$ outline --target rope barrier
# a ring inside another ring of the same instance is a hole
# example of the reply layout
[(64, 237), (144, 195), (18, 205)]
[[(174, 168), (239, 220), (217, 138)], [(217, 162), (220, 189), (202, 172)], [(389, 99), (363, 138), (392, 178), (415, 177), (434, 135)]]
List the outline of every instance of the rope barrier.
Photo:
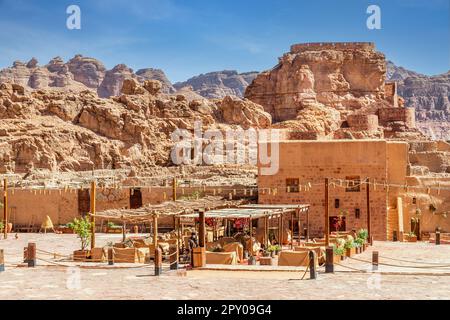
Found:
[[(407, 260), (400, 259), (394, 258), (384, 256), (380, 256), (378, 257), (382, 258), (395, 261), (411, 263), (421, 264), (425, 264), (422, 262)], [(426, 264), (433, 265), (440, 265), (443, 263), (437, 263), (429, 262)]]
[[(426, 269), (439, 268), (450, 268), (450, 265), (442, 265), (424, 266), (413, 266), (401, 265), (397, 265), (385, 263), (378, 262), (378, 265), (391, 266), (391, 267), (408, 268)], [(367, 263), (372, 264), (372, 262), (370, 261), (360, 259), (349, 257), (347, 258), (358, 261)]]
[(369, 271), (366, 270), (362, 270), (348, 266), (338, 263), (333, 263), (336, 265), (349, 269), (355, 271), (366, 273)]

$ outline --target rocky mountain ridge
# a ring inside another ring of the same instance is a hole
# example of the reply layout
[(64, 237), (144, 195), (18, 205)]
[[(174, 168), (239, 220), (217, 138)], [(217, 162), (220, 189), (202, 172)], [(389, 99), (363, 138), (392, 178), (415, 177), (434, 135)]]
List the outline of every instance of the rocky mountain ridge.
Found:
[(252, 72), (239, 73), (234, 70), (226, 70), (222, 71), (219, 71), (202, 74), (193, 77), (183, 82), (174, 83), (175, 88), (180, 89), (184, 87), (191, 87), (193, 91), (206, 98), (219, 99), (228, 95), (229, 96), (243, 97), (245, 90), (253, 81), (259, 72), (254, 71)]
[(141, 69), (134, 73), (132, 69), (123, 64), (116, 65), (113, 69), (107, 70), (103, 63), (96, 59), (82, 56), (78, 54), (65, 63), (61, 57), (55, 57), (46, 65), (40, 66), (37, 59), (33, 58), (28, 62), (15, 61), (11, 67), (0, 70), (0, 83), (5, 82), (11, 82), (30, 89), (50, 89), (77, 92), (83, 91), (87, 89), (94, 91), (101, 97), (105, 97), (115, 96), (120, 94), (120, 90), (125, 79), (135, 79), (142, 83), (146, 80), (159, 80), (162, 84), (162, 92), (167, 93), (173, 93), (176, 91), (162, 70), (156, 69)]

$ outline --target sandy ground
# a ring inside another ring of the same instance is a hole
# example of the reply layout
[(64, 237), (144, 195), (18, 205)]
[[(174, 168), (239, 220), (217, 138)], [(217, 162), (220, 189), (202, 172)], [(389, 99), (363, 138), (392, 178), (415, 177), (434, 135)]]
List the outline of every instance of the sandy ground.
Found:
[[(78, 241), (74, 235), (36, 234), (20, 234), (17, 240), (11, 234), (8, 240), (0, 240), (0, 248), (5, 249), (6, 271), (0, 273), (0, 299), (228, 299), (237, 300), (260, 299), (450, 299), (450, 267), (442, 267), (450, 264), (450, 245), (435, 246), (427, 243), (400, 243), (376, 242), (374, 246), (361, 255), (356, 256), (359, 260), (370, 261), (372, 249), (379, 251), (381, 263), (392, 264), (396, 267), (380, 265), (378, 272), (373, 272), (369, 263), (348, 259), (337, 266), (335, 274), (325, 274), (321, 268), (317, 280), (310, 280), (307, 275), (304, 280), (300, 280), (303, 272), (253, 271), (188, 271), (186, 276), (181, 276), (175, 271), (165, 271), (161, 277), (155, 277), (151, 266), (135, 265), (131, 268), (124, 268), (130, 265), (118, 264), (112, 268), (104, 264), (82, 264), (90, 268), (77, 266), (73, 263), (63, 262), (64, 266), (58, 266), (39, 260), (36, 269), (17, 266), (22, 261), (22, 251), (29, 240), (36, 241), (38, 249), (67, 255), (78, 248)], [(97, 240), (98, 246), (121, 239), (121, 235), (98, 235)], [(39, 254), (43, 258), (54, 263), (53, 256)]]

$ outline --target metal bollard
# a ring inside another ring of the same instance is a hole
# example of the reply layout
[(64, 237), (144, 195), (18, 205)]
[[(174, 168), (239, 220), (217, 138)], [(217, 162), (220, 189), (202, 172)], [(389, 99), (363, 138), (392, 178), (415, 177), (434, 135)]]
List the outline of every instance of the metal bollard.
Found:
[(325, 272), (328, 273), (333, 273), (334, 271), (334, 251), (332, 246), (326, 248), (326, 257)]
[(109, 247), (108, 250), (108, 265), (114, 265), (114, 252), (112, 247)]
[(310, 275), (310, 279), (317, 279), (316, 259), (316, 254), (314, 251), (310, 251), (309, 254), (310, 261), (309, 263)]
[(374, 239), (372, 235), (370, 238), (370, 246), (373, 246)]
[(2, 249), (0, 249), (0, 272), (4, 272), (5, 271), (4, 260), (4, 250)]
[(372, 256), (372, 270), (374, 271), (378, 270), (379, 258), (379, 256), (378, 251), (373, 251)]
[(28, 267), (35, 267), (36, 265), (36, 244), (34, 243), (28, 243), (27, 254), (27, 259)]
[(162, 250), (158, 247), (156, 248), (155, 249), (155, 255), (154, 259), (155, 267), (155, 276), (158, 276), (162, 274)]
[(397, 231), (394, 230), (393, 233), (393, 242), (397, 242), (398, 240)]
[(435, 236), (435, 243), (436, 245), (440, 245), (440, 231), (436, 231)]

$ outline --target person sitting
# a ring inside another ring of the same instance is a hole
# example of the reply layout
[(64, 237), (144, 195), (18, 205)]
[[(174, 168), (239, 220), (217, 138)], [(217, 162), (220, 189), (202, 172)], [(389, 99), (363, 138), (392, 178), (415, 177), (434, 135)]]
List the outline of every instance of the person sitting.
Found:
[(192, 231), (191, 236), (189, 239), (189, 250), (191, 258), (191, 267), (193, 264), (193, 249), (198, 247), (199, 246), (198, 242), (198, 238), (196, 233)]

